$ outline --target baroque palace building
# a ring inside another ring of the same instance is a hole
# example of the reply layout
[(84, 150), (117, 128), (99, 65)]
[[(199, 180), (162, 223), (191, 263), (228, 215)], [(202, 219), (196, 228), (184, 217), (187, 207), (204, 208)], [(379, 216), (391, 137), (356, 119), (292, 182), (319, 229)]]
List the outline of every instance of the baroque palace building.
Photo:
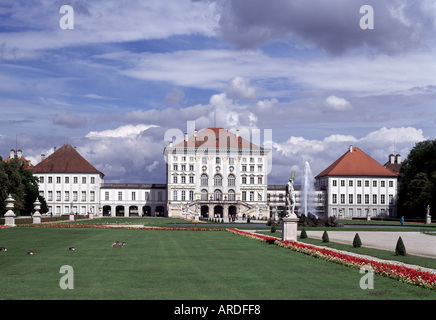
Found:
[[(221, 128), (209, 128), (196, 132), (191, 137), (186, 134), (184, 140), (176, 144), (170, 143), (163, 151), (166, 162), (166, 184), (104, 183), (104, 175), (79, 154), (76, 148), (68, 144), (61, 147), (48, 156), (41, 155), (41, 161), (35, 166), (29, 165), (39, 179), (39, 192), (46, 200), (50, 215), (60, 215), (73, 214), (101, 216), (158, 216), (197, 219), (201, 216), (228, 220), (248, 218), (263, 219), (278, 218), (284, 215), (286, 202), (285, 180), (282, 185), (268, 185), (269, 161), (270, 150), (259, 146), (240, 136), (238, 130), (234, 133)], [(390, 155), (388, 161), (382, 165), (358, 148), (351, 145), (344, 154), (314, 178), (314, 188), (310, 198), (313, 214), (319, 217), (335, 216), (341, 218), (366, 217), (395, 217), (399, 170), (401, 166), (401, 155)], [(299, 216), (302, 212), (303, 190), (296, 184), (296, 212)], [(10, 157), (6, 161), (14, 156), (23, 159), (21, 151), (15, 152), (11, 149)], [(289, 177), (287, 172), (282, 176)]]

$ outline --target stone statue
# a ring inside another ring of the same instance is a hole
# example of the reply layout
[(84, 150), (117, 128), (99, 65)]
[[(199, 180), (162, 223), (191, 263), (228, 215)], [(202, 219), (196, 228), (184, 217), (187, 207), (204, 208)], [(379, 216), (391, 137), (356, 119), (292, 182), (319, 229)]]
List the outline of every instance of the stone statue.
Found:
[(430, 209), (431, 209), (430, 205), (427, 205), (426, 214), (427, 217), (431, 216), (430, 215)]
[(294, 217), (296, 216), (294, 210), (295, 210), (296, 198), (295, 192), (293, 184), (294, 184), (294, 173), (291, 173), (291, 176), (286, 186), (286, 208), (287, 212), (286, 213), (286, 217)]

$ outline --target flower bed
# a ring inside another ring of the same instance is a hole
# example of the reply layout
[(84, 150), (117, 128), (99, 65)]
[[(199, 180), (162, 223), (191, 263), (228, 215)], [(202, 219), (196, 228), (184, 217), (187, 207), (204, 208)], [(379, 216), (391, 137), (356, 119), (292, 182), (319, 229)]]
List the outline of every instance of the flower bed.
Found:
[(431, 289), (436, 289), (436, 274), (430, 272), (385, 262), (380, 262), (369, 259), (354, 256), (337, 252), (336, 251), (323, 248), (316, 247), (295, 241), (281, 241), (276, 238), (263, 235), (249, 233), (235, 229), (229, 229), (229, 231), (238, 234), (251, 238), (263, 241), (270, 243), (273, 242), (277, 245), (294, 251), (303, 253), (321, 259), (356, 268), (359, 268), (363, 266), (371, 266), (375, 273), (403, 282)]

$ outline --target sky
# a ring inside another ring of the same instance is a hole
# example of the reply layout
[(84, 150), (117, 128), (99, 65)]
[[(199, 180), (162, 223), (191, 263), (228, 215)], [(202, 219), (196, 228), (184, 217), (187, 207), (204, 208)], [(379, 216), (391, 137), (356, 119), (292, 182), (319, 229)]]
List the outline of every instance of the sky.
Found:
[(169, 143), (168, 132), (188, 132), (193, 123), (197, 130), (212, 127), (259, 132), (262, 146), (271, 146), (269, 184), (286, 184), (291, 171), (296, 171), (296, 181), (300, 180), (305, 162), (309, 163), (313, 173), (318, 174), (346, 152), (350, 145), (356, 146), (382, 164), (386, 163), (390, 153), (400, 154), (404, 160), (417, 142), (436, 138), (436, 2), (432, 0), (237, 0), (166, 0), (126, 1), (2, 0), (0, 4), (0, 156), (9, 157), (9, 150), (18, 148), (35, 166), (41, 159), (41, 154), (50, 155), (57, 148), (68, 143), (76, 147), (80, 154), (105, 175), (105, 182), (142, 183), (165, 183), (164, 147)]

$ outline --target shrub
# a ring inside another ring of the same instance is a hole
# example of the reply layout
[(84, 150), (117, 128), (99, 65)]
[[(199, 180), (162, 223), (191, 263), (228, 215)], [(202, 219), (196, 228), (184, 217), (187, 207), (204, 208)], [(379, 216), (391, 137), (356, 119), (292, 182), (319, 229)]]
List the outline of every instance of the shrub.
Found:
[(353, 240), (353, 247), (361, 247), (362, 243), (361, 244), (361, 240), (357, 232)]
[(405, 256), (406, 254), (406, 250), (403, 242), (401, 237), (399, 237), (399, 238), (396, 245), (395, 252), (396, 255), (401, 255)]
[(306, 239), (307, 238), (307, 234), (304, 228), (303, 228), (300, 235), (300, 239)]
[(328, 231), (324, 231), (323, 235), (322, 236), (322, 242), (327, 242), (325, 243), (329, 242), (329, 238), (327, 232)]

